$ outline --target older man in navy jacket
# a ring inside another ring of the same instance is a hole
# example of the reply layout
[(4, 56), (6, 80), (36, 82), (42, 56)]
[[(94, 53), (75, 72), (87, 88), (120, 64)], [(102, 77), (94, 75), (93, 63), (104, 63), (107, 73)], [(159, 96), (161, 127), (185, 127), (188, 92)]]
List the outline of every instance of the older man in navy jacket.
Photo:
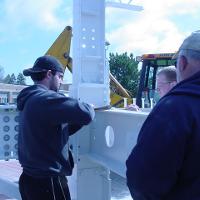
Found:
[(177, 79), (178, 83), (171, 91), (161, 98), (148, 117), (143, 125), (139, 134), (137, 143), (126, 162), (127, 168), (127, 184), (134, 200), (200, 200), (200, 32), (194, 32), (188, 37), (183, 42), (174, 58), (177, 59)]

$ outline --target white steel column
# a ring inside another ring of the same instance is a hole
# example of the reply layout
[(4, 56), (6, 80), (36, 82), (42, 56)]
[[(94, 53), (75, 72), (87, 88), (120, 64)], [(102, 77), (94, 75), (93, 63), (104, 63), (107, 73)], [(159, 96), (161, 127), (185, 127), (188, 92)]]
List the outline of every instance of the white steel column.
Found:
[[(82, 101), (93, 104), (97, 107), (105, 106), (110, 104), (109, 69), (105, 64), (105, 0), (73, 0), (73, 74), (73, 80), (70, 95)], [(76, 134), (70, 141), (73, 146), (73, 152), (76, 168), (74, 171), (74, 178), (76, 182), (71, 189), (76, 193), (72, 194), (72, 198), (78, 200), (109, 200), (111, 195), (110, 191), (111, 184), (109, 176), (109, 170), (105, 167), (100, 165), (86, 157), (88, 153), (90, 144), (90, 133), (91, 135), (90, 125), (80, 130), (79, 134)]]
[[(141, 9), (137, 6), (129, 5), (133, 1), (129, 0), (126, 5), (121, 1), (118, 2), (110, 1), (105, 5), (105, 0), (73, 0), (73, 79), (72, 87), (70, 89), (70, 95), (82, 101), (91, 103), (98, 107), (105, 106), (110, 104), (109, 72), (109, 67), (105, 63), (105, 6), (119, 7), (134, 10)], [(106, 154), (111, 152), (113, 147), (110, 144), (105, 147), (105, 132), (109, 134), (106, 127), (102, 126), (100, 131), (97, 130), (98, 126), (105, 125), (104, 120), (107, 119), (107, 113), (99, 117), (98, 112), (93, 123), (90, 125), (81, 129), (78, 134), (74, 135), (70, 140), (70, 146), (73, 146), (73, 154), (76, 165), (76, 169), (74, 170), (72, 179), (76, 181), (72, 188), (75, 194), (72, 196), (73, 200), (110, 200), (111, 196), (111, 181), (109, 175), (110, 168), (121, 174), (124, 172), (123, 167), (125, 163), (121, 164), (120, 170), (116, 167), (112, 167), (109, 162), (105, 162)], [(123, 137), (116, 141), (123, 141), (124, 137)], [(110, 121), (116, 121), (115, 117)], [(124, 149), (117, 149), (120, 151), (124, 151)], [(113, 162), (113, 164), (119, 163), (121, 162)], [(96, 140), (95, 138), (100, 138), (100, 140)], [(106, 151), (102, 152), (101, 149)], [(117, 121), (122, 123), (122, 121)]]
[(74, 0), (73, 3), (73, 82), (71, 92), (72, 92), (72, 96), (86, 102), (91, 103), (98, 107), (108, 105), (110, 104), (109, 85), (109, 68), (105, 64), (105, 0)]

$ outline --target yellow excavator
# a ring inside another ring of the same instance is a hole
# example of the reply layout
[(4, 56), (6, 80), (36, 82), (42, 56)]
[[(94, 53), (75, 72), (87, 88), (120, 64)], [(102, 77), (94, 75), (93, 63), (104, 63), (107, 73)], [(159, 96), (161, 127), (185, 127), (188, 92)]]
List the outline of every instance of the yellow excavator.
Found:
[[(72, 28), (69, 26), (68, 25), (58, 37), (46, 53), (47, 55), (51, 55), (56, 57), (62, 64), (65, 69), (68, 68), (71, 73), (72, 71), (72, 59), (70, 56), (70, 50), (72, 34)], [(126, 89), (116, 80), (114, 76), (110, 73), (110, 87), (111, 91), (110, 94), (111, 101), (111, 105), (117, 107), (123, 107), (123, 98), (127, 98), (130, 105), (131, 101), (131, 97)]]

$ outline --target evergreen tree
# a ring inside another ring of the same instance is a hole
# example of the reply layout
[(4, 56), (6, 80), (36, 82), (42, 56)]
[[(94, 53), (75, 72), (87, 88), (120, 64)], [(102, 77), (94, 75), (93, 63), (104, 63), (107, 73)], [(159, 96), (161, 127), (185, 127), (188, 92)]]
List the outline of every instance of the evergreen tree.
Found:
[(128, 90), (131, 96), (134, 97), (136, 96), (138, 87), (139, 79), (138, 63), (134, 57), (133, 58), (133, 54), (130, 54), (130, 56), (127, 55), (127, 53), (120, 54), (116, 53), (117, 54), (111, 53), (109, 55), (109, 64), (111, 73), (119, 82), (126, 90)]
[(16, 84), (16, 78), (14, 73), (10, 76), (10, 80), (9, 84)]
[(10, 83), (10, 80), (11, 78), (9, 73), (3, 80), (3, 83), (8, 84)]
[(26, 85), (26, 81), (25, 83), (26, 80), (23, 74), (21, 73), (19, 73), (17, 77), (17, 79), (16, 84), (21, 85)]
[(4, 74), (4, 69), (1, 65), (0, 67), (0, 82), (3, 82)]

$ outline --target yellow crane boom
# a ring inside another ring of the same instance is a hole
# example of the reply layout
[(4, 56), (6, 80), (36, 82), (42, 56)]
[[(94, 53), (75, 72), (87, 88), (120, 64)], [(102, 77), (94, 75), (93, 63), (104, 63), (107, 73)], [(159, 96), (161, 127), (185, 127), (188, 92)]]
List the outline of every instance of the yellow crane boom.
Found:
[(66, 66), (72, 73), (72, 60), (70, 56), (69, 57), (70, 51), (71, 42), (72, 34), (72, 28), (69, 26), (67, 26), (54, 42), (52, 45), (46, 53), (46, 55), (51, 55), (57, 58), (62, 64), (65, 70)]

